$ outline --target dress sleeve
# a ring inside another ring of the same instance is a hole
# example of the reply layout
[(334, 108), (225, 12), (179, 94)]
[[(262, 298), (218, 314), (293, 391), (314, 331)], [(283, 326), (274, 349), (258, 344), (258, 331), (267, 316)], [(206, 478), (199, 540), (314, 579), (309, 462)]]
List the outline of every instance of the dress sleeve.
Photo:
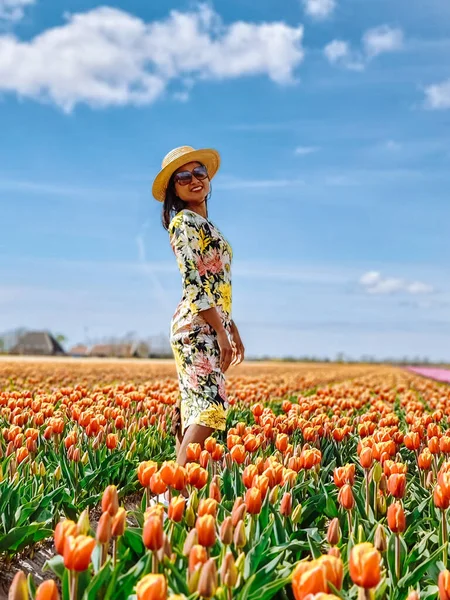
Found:
[(183, 286), (185, 294), (189, 301), (193, 312), (199, 312), (210, 308), (216, 305), (208, 280), (208, 274), (203, 260), (211, 240), (210, 233), (207, 226), (198, 222), (195, 218), (185, 214), (178, 214), (172, 221), (169, 228), (170, 242), (177, 259), (178, 264), (183, 280)]

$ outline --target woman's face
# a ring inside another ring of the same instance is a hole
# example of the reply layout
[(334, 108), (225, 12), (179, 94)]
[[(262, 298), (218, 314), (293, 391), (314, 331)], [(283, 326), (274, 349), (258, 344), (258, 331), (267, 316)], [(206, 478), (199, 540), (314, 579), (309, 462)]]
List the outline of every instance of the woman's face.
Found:
[[(184, 165), (175, 172), (175, 192), (178, 197), (189, 205), (193, 205), (202, 204), (210, 191), (210, 182), (209, 177), (201, 178), (196, 177), (194, 169), (197, 167), (203, 167), (199, 162), (192, 162)], [(182, 186), (183, 181), (177, 181), (176, 175), (187, 172), (192, 173), (192, 177)]]

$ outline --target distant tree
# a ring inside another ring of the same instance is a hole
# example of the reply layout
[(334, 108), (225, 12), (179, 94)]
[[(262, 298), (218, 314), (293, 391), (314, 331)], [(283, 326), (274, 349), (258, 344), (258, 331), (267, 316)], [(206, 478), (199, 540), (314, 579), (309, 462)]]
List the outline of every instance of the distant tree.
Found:
[(3, 352), (5, 349), (5, 342), (3, 338), (0, 338), (0, 352)]
[(63, 334), (60, 333), (55, 335), (55, 339), (61, 344), (63, 344), (67, 341), (67, 337)]

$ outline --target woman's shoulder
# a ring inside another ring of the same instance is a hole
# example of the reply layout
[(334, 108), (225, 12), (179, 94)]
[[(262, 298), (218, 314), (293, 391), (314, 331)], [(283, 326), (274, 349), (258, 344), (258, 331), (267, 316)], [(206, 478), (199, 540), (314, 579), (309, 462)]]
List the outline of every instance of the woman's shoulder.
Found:
[(183, 224), (190, 226), (198, 226), (201, 222), (202, 217), (194, 212), (188, 209), (183, 209), (174, 216), (170, 222), (168, 230), (172, 232)]

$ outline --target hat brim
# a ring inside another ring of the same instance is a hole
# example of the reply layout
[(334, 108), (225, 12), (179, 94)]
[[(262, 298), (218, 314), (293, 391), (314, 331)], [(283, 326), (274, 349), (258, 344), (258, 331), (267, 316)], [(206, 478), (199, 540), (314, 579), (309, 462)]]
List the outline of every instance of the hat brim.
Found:
[(165, 200), (167, 187), (174, 172), (184, 165), (191, 162), (198, 162), (202, 164), (207, 168), (209, 179), (213, 178), (217, 172), (220, 166), (220, 155), (215, 149), (199, 149), (188, 152), (170, 162), (167, 166), (160, 171), (153, 182), (152, 193), (155, 199), (161, 202)]

